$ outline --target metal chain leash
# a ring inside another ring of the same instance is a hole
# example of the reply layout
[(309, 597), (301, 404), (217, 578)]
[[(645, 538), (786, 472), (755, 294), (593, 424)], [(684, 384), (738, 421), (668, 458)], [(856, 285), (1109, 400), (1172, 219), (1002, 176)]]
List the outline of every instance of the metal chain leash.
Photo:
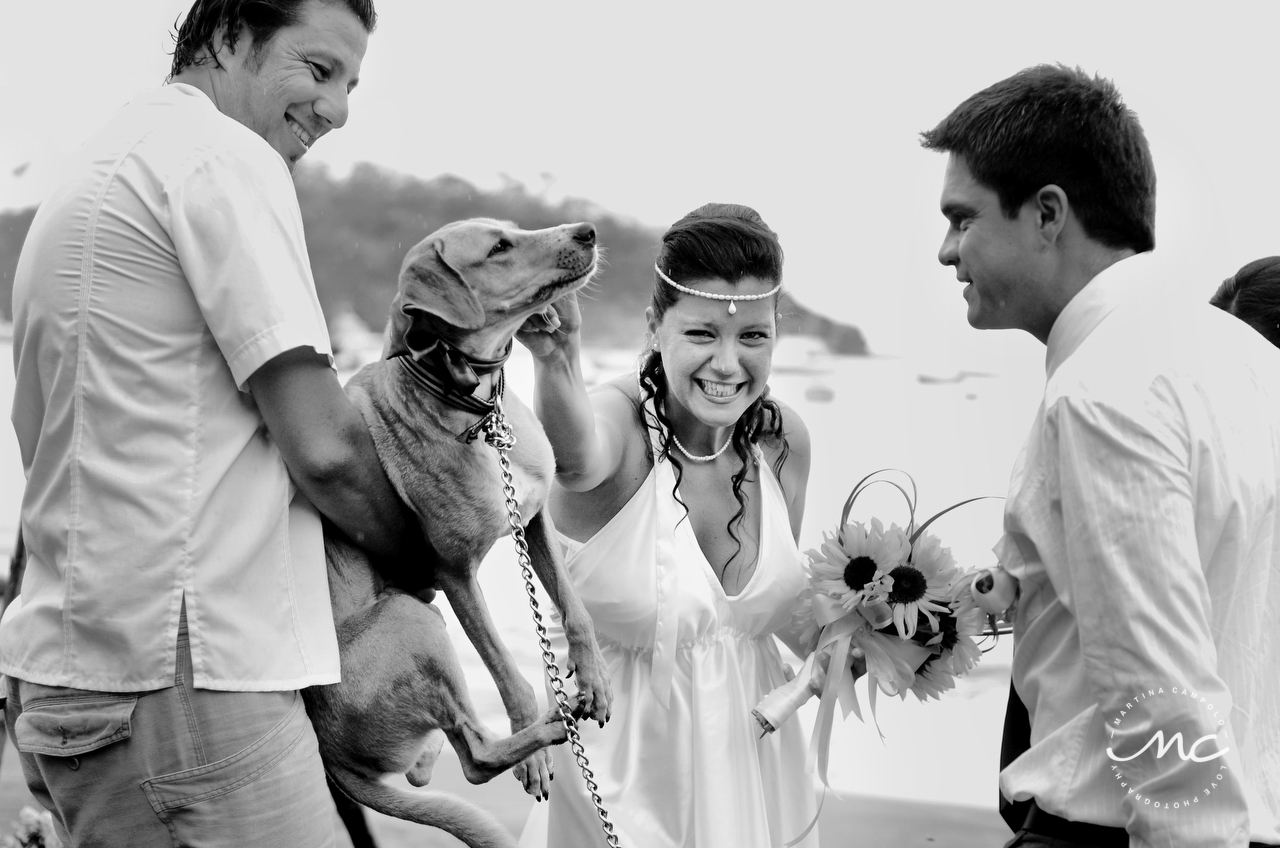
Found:
[(561, 721), (567, 732), (569, 745), (583, 776), (607, 842), (610, 848), (619, 848), (620, 843), (605, 809), (577, 729), (577, 722), (572, 713), (551, 645), (546, 633), (536, 596), (530, 557), (515, 490), (508, 453), (515, 444), (515, 436), (503, 413), (500, 394), (495, 399), (495, 408), (482, 422), (485, 442), (497, 449), (503, 484), (503, 491), (520, 568), (533, 617), (546, 674), (556, 702)]

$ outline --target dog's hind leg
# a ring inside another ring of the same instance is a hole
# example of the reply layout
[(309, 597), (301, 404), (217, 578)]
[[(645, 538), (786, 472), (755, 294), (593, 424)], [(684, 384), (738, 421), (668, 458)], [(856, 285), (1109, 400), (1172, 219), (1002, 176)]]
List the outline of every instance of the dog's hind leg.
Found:
[(368, 827), (364, 812), (364, 807), (348, 796), (333, 783), (332, 779), (327, 777), (327, 782), (338, 813), (352, 844), (352, 848), (378, 848)]
[[(533, 688), (521, 674), (512, 655), (500, 639), (475, 575), (474, 566), (466, 569), (466, 577), (457, 578), (439, 569), (440, 584), (464, 631), (494, 679), (508, 716), (513, 735), (538, 722), (538, 707)], [(530, 795), (546, 795), (551, 777), (551, 759), (549, 751), (534, 750), (529, 760), (516, 766), (515, 775)], [(468, 746), (486, 743), (482, 734), (467, 741)], [(451, 740), (457, 749), (458, 743), (451, 732)]]
[[(470, 783), (482, 783), (508, 769), (519, 770), (522, 765), (529, 771), (529, 759), (535, 755), (544, 753), (547, 746), (564, 742), (567, 738), (567, 734), (556, 710), (550, 710), (533, 724), (507, 737), (497, 737), (478, 722), (459, 723), (455, 728), (446, 730), (461, 763), (464, 774)], [(531, 775), (529, 779), (522, 779), (528, 793), (548, 798), (551, 773), (549, 767), (545, 774)]]
[[(531, 757), (542, 754), (547, 746), (565, 742), (567, 734), (555, 711), (549, 712), (511, 736), (498, 736), (485, 727), (476, 714), (461, 666), (450, 644), (442, 644), (418, 657), (417, 673), (421, 680), (430, 681), (430, 695), (420, 694), (416, 700), (427, 705), (439, 728), (428, 733), (414, 763), (405, 773), (413, 785), (425, 785), (429, 780), (443, 740), (447, 736), (458, 757), (465, 777), (474, 784), (487, 782), (504, 771), (526, 765)], [(549, 767), (545, 774), (537, 774), (534, 783), (526, 777), (520, 778), (528, 793), (546, 796), (551, 775)]]
[[(444, 733), (458, 754), (465, 775), (471, 783), (482, 783), (567, 738), (562, 725), (547, 717), (534, 721), (512, 737), (496, 737), (481, 723), (474, 708), (463, 670), (438, 609), (395, 590), (382, 596), (373, 607), (345, 620), (338, 630), (344, 643), (342, 684), (312, 688), (313, 723), (323, 731), (322, 751), (328, 762), (339, 762), (350, 770), (367, 774), (403, 773), (417, 786), (429, 781)], [(545, 794), (549, 771), (542, 782), (525, 787), (532, 794)]]

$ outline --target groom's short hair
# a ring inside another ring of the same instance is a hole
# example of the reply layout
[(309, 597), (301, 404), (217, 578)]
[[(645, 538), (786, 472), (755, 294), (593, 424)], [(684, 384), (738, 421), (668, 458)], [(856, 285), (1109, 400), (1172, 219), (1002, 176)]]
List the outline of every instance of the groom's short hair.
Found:
[(1155, 172), (1148, 144), (1136, 114), (1125, 105), (1112, 81), (1060, 65), (1038, 65), (1021, 71), (967, 98), (933, 129), (921, 133), (922, 147), (949, 153), (962, 160), (975, 179), (998, 194), (1003, 212), (1010, 219), (1043, 186), (1053, 184), (1063, 189), (1087, 236), (1109, 247), (1145, 252), (1154, 248)]

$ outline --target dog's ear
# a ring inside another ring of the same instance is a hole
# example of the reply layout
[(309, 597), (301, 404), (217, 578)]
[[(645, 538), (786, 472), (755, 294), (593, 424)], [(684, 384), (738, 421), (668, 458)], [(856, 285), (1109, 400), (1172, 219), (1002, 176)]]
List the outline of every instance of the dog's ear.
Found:
[(460, 274), (445, 261), (441, 253), (443, 245), (439, 239), (419, 244), (407, 255), (401, 271), (398, 296), (392, 307), (405, 314), (418, 311), (436, 315), (449, 325), (465, 330), (479, 329), (484, 325), (485, 311), (476, 293)]

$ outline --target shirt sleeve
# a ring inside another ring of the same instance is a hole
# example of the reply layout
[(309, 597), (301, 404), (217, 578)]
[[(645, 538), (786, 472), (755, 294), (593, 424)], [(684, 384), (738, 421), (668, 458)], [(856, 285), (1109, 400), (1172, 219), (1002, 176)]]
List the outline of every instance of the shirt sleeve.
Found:
[[(1214, 846), (1247, 844), (1247, 810), (1242, 784), (1226, 772), (1237, 771), (1230, 731), (1231, 695), (1217, 672), (1217, 655), (1211, 632), (1210, 598), (1197, 544), (1194, 476), (1189, 435), (1172, 387), (1156, 382), (1147, 395), (1123, 410), (1095, 399), (1059, 398), (1049, 424), (1056, 443), (1066, 561), (1049, 575), (1077, 621), (1086, 676), (1107, 727), (1108, 766), (1128, 779), (1125, 805), (1132, 846)], [(1195, 812), (1181, 813), (1152, 805), (1152, 799), (1194, 799)], [(1157, 757), (1159, 742), (1129, 761), (1115, 760), (1136, 754), (1159, 732), (1167, 745), (1180, 733), (1182, 740)], [(1181, 756), (1189, 749), (1202, 760), (1225, 748), (1227, 753), (1202, 762)]]
[(260, 366), (282, 352), (306, 345), (333, 362), (329, 337), (313, 281), (294, 187), (284, 163), (265, 146), (262, 150), (234, 148), (206, 157), (166, 186), (171, 233), (180, 264), (209, 327), (240, 389)]

